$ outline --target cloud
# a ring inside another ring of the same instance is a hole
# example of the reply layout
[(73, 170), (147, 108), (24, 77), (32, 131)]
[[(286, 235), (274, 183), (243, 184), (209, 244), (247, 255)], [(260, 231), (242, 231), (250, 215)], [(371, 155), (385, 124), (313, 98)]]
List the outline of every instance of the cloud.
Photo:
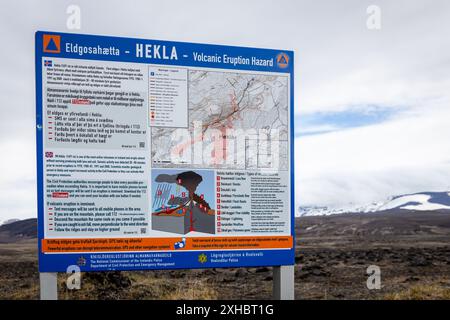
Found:
[(370, 105), (359, 106), (340, 112), (323, 112), (309, 113), (302, 115), (297, 115), (296, 120), (296, 136), (301, 136), (315, 134), (321, 134), (351, 128), (371, 125), (384, 122), (392, 118), (402, 112), (403, 108), (398, 107), (397, 109)]
[[(371, 31), (364, 27), (367, 16), (362, 14), (371, 2), (359, 0), (358, 5), (354, 2), (346, 2), (347, 6), (340, 2), (334, 6), (316, 5), (311, 14), (318, 20), (301, 31), (298, 39), (297, 66), (297, 100), (296, 113), (303, 114), (322, 112), (338, 112), (347, 110), (356, 105), (375, 105), (393, 108), (400, 106), (416, 107), (428, 100), (433, 99), (447, 93), (449, 85), (450, 63), (449, 55), (450, 49), (450, 21), (449, 17), (450, 3), (443, 1), (428, 3), (424, 1), (410, 1), (406, 2), (380, 1), (376, 3), (381, 7), (382, 27), (380, 31)], [(322, 12), (317, 10), (322, 7)], [(309, 36), (303, 33), (309, 32)]]
[(2, 155), (0, 158), (0, 167), (1, 171), (0, 184), (0, 220), (3, 221), (13, 218), (24, 218), (37, 216), (36, 173), (36, 161), (34, 143), (34, 136), (33, 139), (22, 139), (0, 140), (0, 150), (2, 150)]
[(332, 205), (343, 205), (351, 202), (362, 204), (383, 199), (389, 196), (412, 192), (450, 189), (450, 128), (449, 124), (450, 109), (437, 108), (433, 112), (414, 115), (408, 115), (379, 124), (319, 135), (297, 138), (295, 143), (296, 163), (296, 195), (297, 205), (317, 204)]

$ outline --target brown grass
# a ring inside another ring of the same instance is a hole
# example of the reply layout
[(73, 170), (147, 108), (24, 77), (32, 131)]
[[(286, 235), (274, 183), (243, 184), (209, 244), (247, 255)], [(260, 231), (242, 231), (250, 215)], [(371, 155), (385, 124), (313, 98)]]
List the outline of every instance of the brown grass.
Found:
[(216, 289), (205, 280), (188, 277), (176, 279), (161, 278), (157, 278), (143, 272), (136, 273), (132, 272), (127, 272), (123, 275), (131, 281), (130, 287), (120, 288), (112, 286), (108, 283), (94, 282), (83, 274), (81, 286), (81, 290), (68, 290), (65, 281), (67, 276), (63, 274), (58, 277), (59, 299), (81, 300), (90, 299), (110, 300), (111, 299), (117, 300), (140, 299), (146, 300), (151, 299), (174, 300), (210, 300), (217, 299), (219, 295)]
[(162, 299), (167, 300), (214, 300), (218, 298), (218, 292), (203, 280), (192, 280), (186, 288), (182, 288), (178, 287), (175, 291), (168, 292), (162, 296)]
[(8, 292), (7, 296), (0, 295), (0, 300), (6, 299), (9, 300), (33, 300), (38, 299), (39, 295), (39, 285), (37, 284), (33, 284), (30, 286), (25, 288), (21, 288), (17, 290), (10, 292)]
[(405, 290), (399, 292), (393, 293), (388, 294), (384, 296), (384, 299), (389, 300), (450, 300), (450, 288), (441, 286), (437, 284), (432, 284), (430, 285), (417, 285)]

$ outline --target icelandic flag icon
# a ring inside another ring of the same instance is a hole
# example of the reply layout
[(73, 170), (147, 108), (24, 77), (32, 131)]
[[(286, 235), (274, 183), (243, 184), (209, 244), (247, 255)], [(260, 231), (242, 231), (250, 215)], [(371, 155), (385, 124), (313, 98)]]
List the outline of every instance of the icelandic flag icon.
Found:
[(44, 60), (44, 66), (48, 67), (52, 67), (52, 60)]

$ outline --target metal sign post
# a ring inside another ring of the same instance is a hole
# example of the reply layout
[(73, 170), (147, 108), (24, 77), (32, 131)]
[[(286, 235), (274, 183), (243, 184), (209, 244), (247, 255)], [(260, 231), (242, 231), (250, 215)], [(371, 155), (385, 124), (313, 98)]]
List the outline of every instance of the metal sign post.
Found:
[(58, 299), (57, 288), (57, 273), (53, 273), (41, 272), (40, 275), (40, 299), (43, 300), (56, 300)]
[(273, 298), (276, 300), (294, 300), (294, 265), (288, 265), (286, 266), (279, 266), (273, 268)]

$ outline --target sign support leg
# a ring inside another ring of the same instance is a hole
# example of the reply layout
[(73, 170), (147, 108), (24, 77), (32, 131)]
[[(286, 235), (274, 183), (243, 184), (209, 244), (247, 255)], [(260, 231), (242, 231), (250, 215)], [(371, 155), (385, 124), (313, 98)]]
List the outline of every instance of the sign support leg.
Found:
[(294, 265), (287, 265), (285, 266), (281, 266), (273, 267), (273, 299), (278, 300), (294, 300)]
[(57, 290), (57, 273), (40, 273), (40, 299), (43, 300), (56, 300), (58, 299)]

